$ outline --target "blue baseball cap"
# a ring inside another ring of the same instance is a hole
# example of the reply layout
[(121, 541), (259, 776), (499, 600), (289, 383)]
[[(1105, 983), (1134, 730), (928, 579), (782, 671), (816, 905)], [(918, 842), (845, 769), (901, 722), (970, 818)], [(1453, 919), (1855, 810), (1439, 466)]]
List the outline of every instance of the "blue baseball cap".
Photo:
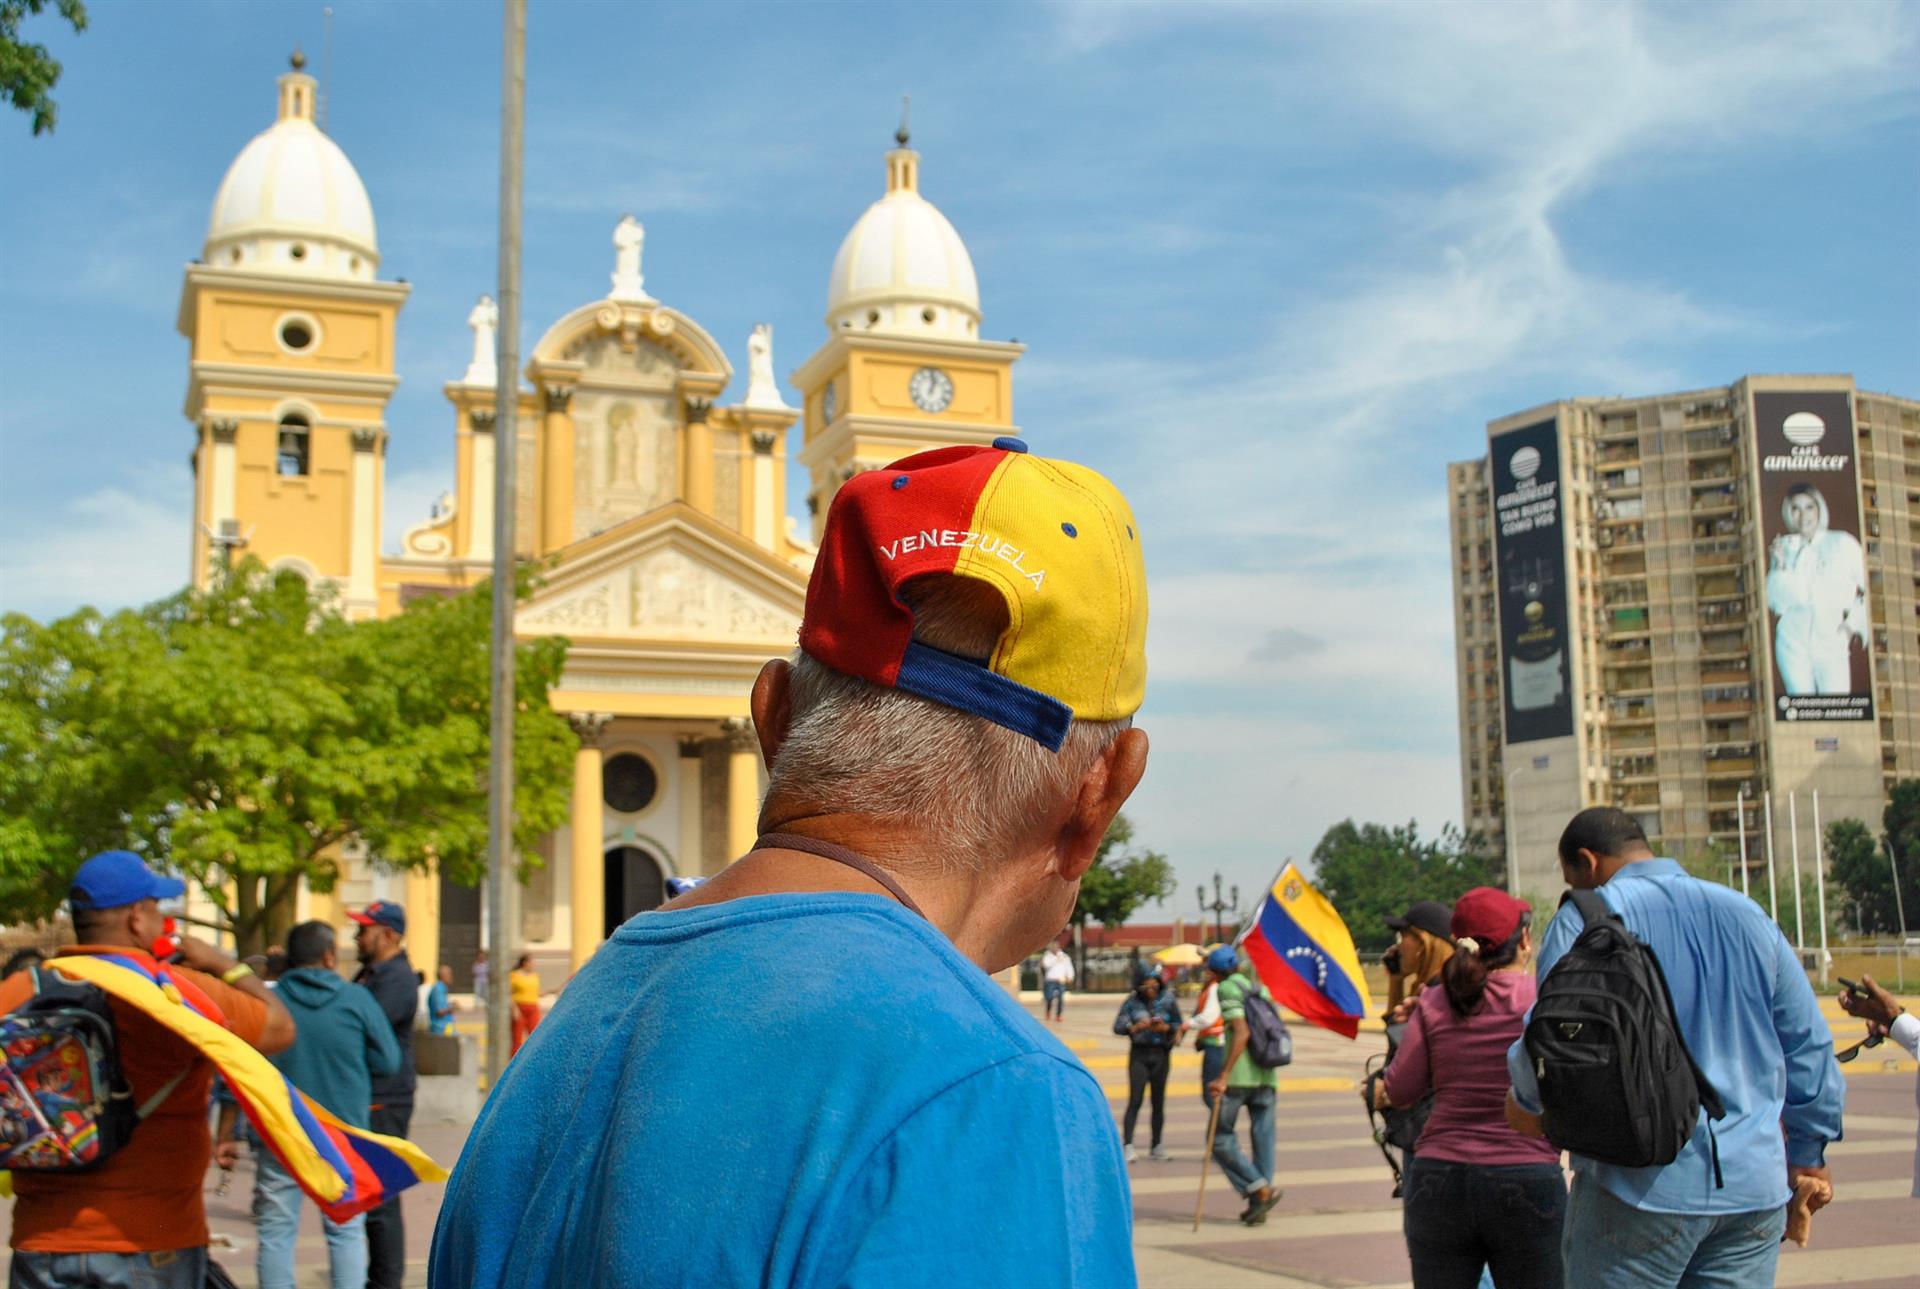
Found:
[(118, 908), (150, 899), (167, 899), (184, 895), (186, 887), (182, 880), (157, 874), (136, 854), (122, 849), (97, 854), (85, 861), (76, 872), (70, 884), (69, 899), (72, 908), (89, 910)]
[(1221, 974), (1232, 974), (1238, 967), (1238, 955), (1233, 947), (1223, 945), (1211, 951), (1205, 959), (1205, 967)]
[(362, 926), (384, 926), (401, 935), (406, 935), (406, 916), (403, 906), (395, 902), (386, 900), (377, 900), (367, 906), (363, 912), (349, 912), (348, 917), (354, 922)]

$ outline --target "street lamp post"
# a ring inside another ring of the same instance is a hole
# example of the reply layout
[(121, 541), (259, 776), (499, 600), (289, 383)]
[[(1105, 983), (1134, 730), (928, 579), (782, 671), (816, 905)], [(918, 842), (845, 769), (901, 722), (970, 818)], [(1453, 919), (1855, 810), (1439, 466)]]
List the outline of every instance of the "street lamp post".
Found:
[(1209, 902), (1207, 889), (1204, 883), (1199, 886), (1198, 895), (1201, 912), (1201, 926), (1204, 934), (1207, 912), (1213, 912), (1215, 920), (1215, 941), (1225, 941), (1223, 915), (1229, 912), (1237, 913), (1239, 898), (1237, 885), (1230, 887), (1226, 898), (1222, 895), (1223, 878), (1217, 871), (1213, 876), (1213, 899)]

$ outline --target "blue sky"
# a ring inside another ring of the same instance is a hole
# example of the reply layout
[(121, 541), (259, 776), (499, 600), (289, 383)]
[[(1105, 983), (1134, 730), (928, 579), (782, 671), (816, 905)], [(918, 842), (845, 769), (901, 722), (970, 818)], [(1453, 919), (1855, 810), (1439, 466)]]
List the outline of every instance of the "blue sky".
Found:
[[(1650, 392), (1724, 383), (1748, 371), (1852, 371), (1863, 386), (1920, 397), (1915, 219), (1920, 9), (1911, 4), (1459, 5), (1164, 3), (615, 5), (532, 2), (529, 43), (525, 313), (528, 335), (606, 289), (612, 224), (627, 209), (645, 221), (647, 288), (707, 326), (741, 366), (751, 324), (771, 321), (783, 377), (820, 342), (827, 272), (841, 235), (883, 186), (882, 154), (908, 91), (925, 192), (954, 221), (977, 261), (986, 334), (1031, 346), (1016, 375), (1017, 416), (1036, 449), (1100, 467), (1132, 495), (1148, 543), (1154, 614), (1147, 709), (1154, 761), (1130, 814), (1182, 876), (1175, 911), (1193, 914), (1193, 885), (1217, 869), (1249, 892), (1343, 816), (1440, 824), (1459, 815), (1443, 464), (1479, 453), (1487, 420), (1555, 397)], [(189, 537), (184, 341), (173, 331), (182, 265), (199, 253), (212, 196), (229, 161), (274, 115), (274, 79), (296, 41), (320, 64), (321, 5), (94, 1), (92, 30), (76, 38), (44, 16), (26, 24), (65, 61), (57, 134), (30, 138), (24, 116), (0, 122), (0, 604), (39, 616), (154, 599), (184, 579)], [(385, 275), (415, 284), (402, 320), (389, 466), (389, 536), (418, 519), (451, 477), (451, 419), (438, 387), (465, 369), (468, 310), (493, 273), (499, 21), (496, 5), (335, 1), (329, 129), (361, 171), (376, 209)]]

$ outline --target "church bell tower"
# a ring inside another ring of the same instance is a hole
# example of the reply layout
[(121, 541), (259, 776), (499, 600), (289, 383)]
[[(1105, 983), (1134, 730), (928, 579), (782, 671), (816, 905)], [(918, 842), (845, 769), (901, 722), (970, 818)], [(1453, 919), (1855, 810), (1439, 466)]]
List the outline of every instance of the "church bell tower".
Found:
[(203, 256), (186, 270), (177, 327), (190, 343), (190, 378), (184, 411), (197, 430), (192, 570), (194, 585), (206, 586), (226, 563), (251, 554), (272, 568), (292, 568), (317, 586), (331, 584), (347, 616), (371, 617), (376, 609), (387, 403), (398, 383), (394, 358), (395, 327), (410, 287), (376, 279), (379, 257), (372, 207), (356, 170), (316, 121), (316, 84), (296, 52), (291, 70), (278, 79), (278, 119), (242, 149), (217, 190)]
[(855, 474), (921, 450), (963, 444), (988, 445), (994, 438), (1019, 433), (1012, 421), (1012, 366), (1025, 347), (980, 339), (980, 299), (971, 256), (949, 220), (919, 192), (920, 155), (911, 150), (904, 120), (886, 157), (887, 192), (857, 220), (836, 254), (828, 287), (827, 340), (791, 377), (805, 395), (803, 461), (812, 476), (807, 502), (816, 541), (835, 491)]

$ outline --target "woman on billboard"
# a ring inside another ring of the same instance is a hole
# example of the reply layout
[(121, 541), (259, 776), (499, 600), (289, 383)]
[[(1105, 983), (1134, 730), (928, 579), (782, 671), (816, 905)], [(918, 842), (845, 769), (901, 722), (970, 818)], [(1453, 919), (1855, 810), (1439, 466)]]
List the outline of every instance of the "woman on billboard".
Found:
[(1824, 496), (1812, 484), (1800, 483), (1787, 490), (1781, 511), (1786, 530), (1771, 541), (1766, 587), (1768, 607), (1779, 616), (1775, 636), (1775, 659), (1786, 693), (1791, 696), (1851, 693), (1850, 641), (1856, 635), (1866, 647), (1869, 615), (1862, 548), (1853, 534), (1829, 528), (1829, 510)]

